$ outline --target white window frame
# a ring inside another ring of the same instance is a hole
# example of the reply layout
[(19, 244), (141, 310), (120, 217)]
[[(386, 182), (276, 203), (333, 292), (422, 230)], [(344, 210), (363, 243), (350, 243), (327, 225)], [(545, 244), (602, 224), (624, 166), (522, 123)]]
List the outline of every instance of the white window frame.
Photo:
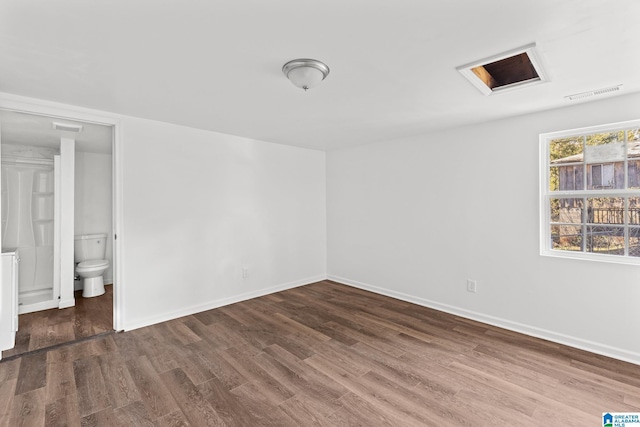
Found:
[[(628, 244), (625, 245), (625, 255), (602, 254), (587, 252), (556, 250), (552, 249), (551, 238), (551, 221), (549, 205), (550, 199), (559, 198), (622, 197), (640, 197), (640, 189), (626, 189), (626, 177), (625, 181), (625, 189), (580, 190), (570, 191), (550, 191), (550, 174), (549, 141), (556, 139), (577, 136), (585, 136), (597, 133), (615, 132), (632, 128), (640, 128), (640, 120), (622, 122), (541, 134), (539, 140), (540, 198), (539, 202), (540, 216), (540, 255), (561, 258), (577, 259), (635, 265), (640, 265), (640, 257), (628, 256)], [(626, 150), (628, 146), (625, 142), (625, 157), (624, 161), (625, 177), (628, 172), (627, 157)], [(619, 227), (624, 227), (625, 239), (627, 243), (629, 225), (625, 223)], [(586, 169), (583, 179), (587, 183)], [(625, 218), (627, 218), (627, 208), (625, 208)], [(585, 233), (583, 239), (587, 238)]]

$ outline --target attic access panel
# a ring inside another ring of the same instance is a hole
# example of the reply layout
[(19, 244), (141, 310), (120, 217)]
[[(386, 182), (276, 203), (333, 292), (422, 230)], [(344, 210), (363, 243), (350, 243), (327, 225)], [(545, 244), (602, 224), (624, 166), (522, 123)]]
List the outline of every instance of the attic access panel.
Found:
[(547, 81), (545, 74), (542, 69), (540, 62), (535, 50), (535, 43), (526, 46), (456, 68), (464, 76), (477, 88), (486, 95), (523, 87)]

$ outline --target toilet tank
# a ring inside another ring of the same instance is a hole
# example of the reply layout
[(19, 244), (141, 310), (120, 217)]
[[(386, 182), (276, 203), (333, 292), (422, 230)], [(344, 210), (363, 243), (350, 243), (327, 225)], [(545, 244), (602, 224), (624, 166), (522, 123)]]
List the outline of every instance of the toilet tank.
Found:
[(98, 260), (105, 259), (107, 233), (99, 233), (101, 234), (81, 235), (74, 236), (74, 257), (76, 263), (83, 262), (89, 260)]

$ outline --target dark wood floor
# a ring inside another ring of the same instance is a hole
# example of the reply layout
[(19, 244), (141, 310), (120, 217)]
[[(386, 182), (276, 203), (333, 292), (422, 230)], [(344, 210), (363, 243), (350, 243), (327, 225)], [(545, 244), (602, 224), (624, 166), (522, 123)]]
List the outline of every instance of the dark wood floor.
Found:
[(16, 335), (16, 345), (13, 349), (2, 352), (4, 358), (77, 340), (113, 330), (113, 303), (112, 286), (105, 286), (105, 292), (102, 296), (90, 298), (82, 298), (82, 291), (75, 291), (76, 306), (63, 309), (54, 309), (19, 315), (19, 329)]
[(640, 412), (640, 367), (470, 321), (400, 301), (325, 281), (124, 333), (115, 334), (0, 363), (0, 425), (68, 425), (122, 425), (337, 426), (531, 426), (549, 425), (600, 426), (602, 411)]

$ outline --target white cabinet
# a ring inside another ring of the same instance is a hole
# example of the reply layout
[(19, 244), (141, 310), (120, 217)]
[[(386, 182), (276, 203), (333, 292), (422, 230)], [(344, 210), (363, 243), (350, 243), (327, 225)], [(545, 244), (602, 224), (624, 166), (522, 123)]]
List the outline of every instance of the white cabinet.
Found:
[(18, 329), (18, 264), (20, 260), (17, 250), (2, 252), (2, 274), (0, 286), (0, 351), (11, 349), (15, 346), (15, 336)]

